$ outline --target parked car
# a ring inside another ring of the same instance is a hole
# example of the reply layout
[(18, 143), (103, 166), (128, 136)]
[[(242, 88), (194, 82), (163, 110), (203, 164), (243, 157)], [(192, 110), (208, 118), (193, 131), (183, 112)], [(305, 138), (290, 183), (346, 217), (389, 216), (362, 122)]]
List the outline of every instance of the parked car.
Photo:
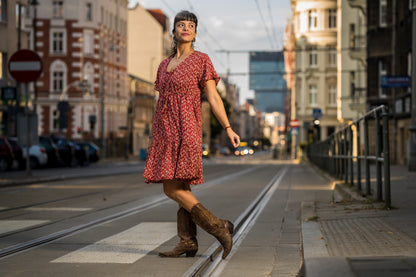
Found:
[(12, 148), (14, 155), (14, 162), (18, 163), (17, 164), (17, 168), (24, 168), (23, 149), (21, 145), (16, 137), (7, 137), (7, 139)]
[(14, 155), (12, 147), (5, 136), (0, 136), (0, 171), (5, 171), (11, 168), (13, 163), (14, 157)]
[(48, 159), (48, 166), (55, 167), (59, 165), (60, 163), (60, 157), (58, 148), (51, 137), (46, 135), (44, 136), (39, 136), (39, 141), (40, 145), (44, 147), (47, 153)]
[(78, 142), (77, 144), (81, 146), (86, 148), (88, 150), (89, 162), (95, 162), (99, 161), (100, 157), (100, 148), (95, 144), (91, 142)]
[(207, 145), (206, 144), (202, 144), (202, 157), (209, 157), (209, 149)]
[[(42, 167), (46, 165), (48, 161), (48, 157), (46, 151), (44, 147), (40, 145), (31, 145), (29, 149), (29, 164), (30, 168), (38, 168)], [(26, 146), (23, 146), (23, 157), (25, 161), (25, 166), (26, 164)]]
[(51, 138), (58, 148), (59, 155), (62, 163), (66, 166), (71, 166), (73, 158), (74, 158), (75, 154), (75, 150), (73, 144), (68, 140), (64, 137), (57, 136), (51, 135)]
[(88, 165), (89, 163), (89, 158), (88, 149), (84, 146), (78, 144), (71, 141), (68, 141), (72, 146), (74, 150), (74, 156), (77, 162), (80, 166)]
[(239, 148), (235, 149), (234, 154), (237, 156), (241, 156), (250, 155), (254, 154), (254, 150), (252, 148), (248, 147), (237, 147)]
[(221, 148), (219, 152), (221, 153), (219, 154), (226, 155), (230, 155), (231, 153), (230, 149), (228, 147), (225, 147)]

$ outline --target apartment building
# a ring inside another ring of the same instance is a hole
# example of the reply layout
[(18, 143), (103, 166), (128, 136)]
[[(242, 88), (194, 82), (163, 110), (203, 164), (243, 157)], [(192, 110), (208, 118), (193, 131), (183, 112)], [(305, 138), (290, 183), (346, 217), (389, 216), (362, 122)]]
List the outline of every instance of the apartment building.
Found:
[[(127, 72), (127, 0), (38, 0), (39, 5), (26, 10), (26, 22), (25, 26), (30, 33), (30, 48), (34, 50), (42, 57), (44, 64), (44, 71), (32, 89), (34, 108), (39, 118), (39, 134), (61, 133), (70, 138), (93, 137), (120, 137), (125, 135), (122, 127), (126, 126), (128, 103)], [(65, 111), (59, 111), (58, 102), (66, 102), (68, 106), (65, 123), (60, 125), (58, 119)]]
[[(21, 1), (11, 0), (0, 0), (0, 81), (0, 89), (1, 93), (0, 106), (0, 135), (16, 136), (15, 123), (18, 110), (20, 97), (19, 90), (16, 86), (16, 82), (10, 75), (8, 71), (8, 61), (13, 54), (18, 50), (19, 36), (18, 22), (19, 16), (19, 3), (21, 6), (20, 12), (21, 14), (28, 1), (20, 0)], [(27, 32), (21, 31), (20, 34), (20, 48), (23, 49), (28, 47), (28, 39)], [(7, 94), (6, 90), (12, 92)], [(23, 21), (22, 15), (21, 17), (22, 23)]]
[(291, 71), (295, 76), (293, 80), (291, 100), (291, 115), (292, 119), (297, 119), (300, 125), (299, 131), (296, 137), (300, 143), (312, 142), (316, 140), (324, 139), (334, 132), (339, 124), (338, 117), (338, 102), (340, 98), (338, 90), (337, 53), (338, 9), (337, 0), (322, 0), (318, 1), (306, 0), (292, 0), (292, 12), (293, 16), (292, 20), (294, 33), (295, 46), (294, 50), (295, 54), (294, 65)]

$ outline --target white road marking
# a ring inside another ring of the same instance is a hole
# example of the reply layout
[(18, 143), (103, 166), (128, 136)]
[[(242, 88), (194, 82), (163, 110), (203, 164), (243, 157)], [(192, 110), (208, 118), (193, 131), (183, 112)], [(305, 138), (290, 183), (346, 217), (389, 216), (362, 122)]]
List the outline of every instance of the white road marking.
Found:
[(84, 208), (66, 207), (30, 207), (32, 208), (27, 208), (24, 210), (33, 211), (65, 211), (76, 212), (89, 211), (93, 209), (91, 208)]
[(19, 230), (37, 225), (44, 224), (50, 222), (47, 220), (0, 220), (0, 234), (2, 234), (10, 232)]
[(172, 222), (144, 222), (122, 232), (99, 241), (93, 244), (74, 251), (52, 261), (54, 263), (109, 263), (130, 264), (135, 262), (145, 256), (151, 251), (155, 249), (165, 242), (169, 240), (176, 235), (177, 231), (176, 223)]

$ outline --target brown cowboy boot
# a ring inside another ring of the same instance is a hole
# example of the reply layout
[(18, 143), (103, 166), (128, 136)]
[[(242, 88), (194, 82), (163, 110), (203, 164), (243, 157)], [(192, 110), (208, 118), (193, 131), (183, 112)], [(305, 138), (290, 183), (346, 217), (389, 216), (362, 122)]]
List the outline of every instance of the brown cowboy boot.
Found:
[(224, 250), (222, 257), (224, 259), (227, 257), (232, 248), (232, 239), (230, 234), (234, 231), (234, 226), (230, 221), (226, 220), (219, 219), (208, 210), (200, 203), (198, 203), (192, 207), (191, 212), (192, 220), (203, 229), (216, 238), (221, 244)]
[(158, 256), (165, 257), (178, 257), (185, 253), (187, 257), (194, 257), (198, 249), (198, 245), (196, 237), (196, 224), (192, 221), (191, 214), (182, 207), (177, 211), (177, 228), (178, 236), (180, 237), (180, 241), (176, 247), (172, 251), (166, 252), (160, 252)]

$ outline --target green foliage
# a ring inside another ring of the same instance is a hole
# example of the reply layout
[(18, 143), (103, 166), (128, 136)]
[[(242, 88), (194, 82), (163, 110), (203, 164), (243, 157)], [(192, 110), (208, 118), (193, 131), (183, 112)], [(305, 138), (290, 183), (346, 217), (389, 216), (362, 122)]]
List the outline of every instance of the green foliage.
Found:
[[(223, 128), (211, 110), (211, 118), (210, 122), (211, 132), (211, 138), (214, 139), (222, 132)], [(224, 104), (224, 106), (227, 116), (229, 117), (231, 109), (231, 105), (228, 101), (228, 100), (223, 97), (219, 91), (218, 92)]]

